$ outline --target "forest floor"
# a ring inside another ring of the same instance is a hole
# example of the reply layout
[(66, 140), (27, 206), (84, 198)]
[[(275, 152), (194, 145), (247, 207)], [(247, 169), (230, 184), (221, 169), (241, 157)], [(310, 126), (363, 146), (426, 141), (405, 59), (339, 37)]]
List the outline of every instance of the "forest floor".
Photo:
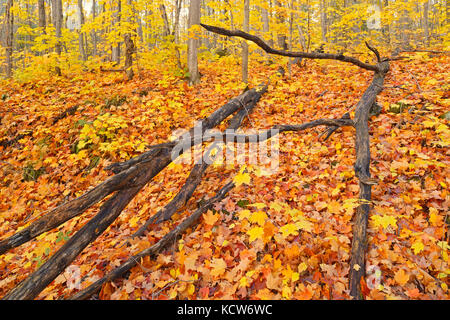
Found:
[[(320, 128), (297, 133), (284, 133), (279, 136), (279, 166), (272, 171), (256, 165), (246, 165), (251, 180), (233, 189), (228, 197), (203, 216), (200, 222), (155, 259), (145, 258), (124, 277), (103, 286), (99, 299), (349, 299), (348, 280), (353, 215), (357, 202), (359, 187), (354, 174), (354, 128), (340, 129), (324, 142), (318, 139)], [(182, 78), (160, 67), (139, 72), (133, 81), (124, 81), (121, 73), (80, 73), (41, 78), (26, 83), (0, 81), (0, 239), (6, 238), (63, 202), (80, 195), (113, 174), (103, 169), (109, 164), (127, 159), (144, 151), (146, 146), (167, 141), (177, 129), (188, 129), (198, 120), (208, 115), (245, 89), (240, 80), (240, 67), (232, 57), (225, 57), (217, 61), (201, 62), (202, 82), (194, 87), (188, 87)], [(409, 59), (393, 61), (383, 90), (378, 99), (383, 111), (370, 120), (372, 172), (379, 184), (373, 186), (367, 259), (367, 279), (364, 292), (366, 299), (449, 299), (448, 224), (450, 170), (448, 117), (450, 92), (450, 57), (411, 53)], [(168, 221), (154, 227), (141, 239), (130, 239), (130, 235), (172, 198), (184, 183), (192, 164), (172, 163), (146, 186), (107, 230), (83, 251), (73, 263), (82, 276), (81, 288), (85, 288), (131, 256), (153, 244), (196, 208), (201, 197), (209, 197), (244, 167), (238, 164), (214, 165), (208, 168), (202, 182), (185, 208)], [(264, 129), (276, 124), (298, 124), (320, 118), (339, 118), (356, 104), (371, 80), (371, 72), (335, 61), (308, 62), (306, 67), (293, 66), (291, 75), (273, 81), (244, 125), (244, 129)], [(51, 256), (67, 239), (96, 213), (97, 205), (83, 214), (23, 245), (0, 256), (0, 298)], [(70, 286), (68, 271), (59, 276), (37, 298), (56, 299), (74, 294), (77, 290)], [(278, 66), (250, 63), (250, 87), (266, 82), (269, 74), (275, 75)]]

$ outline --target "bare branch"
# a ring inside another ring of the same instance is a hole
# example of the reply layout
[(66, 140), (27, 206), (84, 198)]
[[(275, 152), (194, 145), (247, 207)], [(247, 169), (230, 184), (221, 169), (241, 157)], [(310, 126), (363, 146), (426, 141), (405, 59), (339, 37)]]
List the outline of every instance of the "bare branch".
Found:
[(211, 32), (227, 36), (234, 36), (242, 38), (253, 42), (261, 48), (268, 53), (273, 54), (290, 57), (298, 57), (312, 59), (326, 59), (337, 60), (354, 64), (364, 69), (377, 72), (379, 71), (377, 65), (373, 65), (365, 63), (355, 58), (346, 56), (342, 54), (336, 54), (313, 52), (294, 52), (275, 49), (271, 47), (259, 37), (247, 33), (239, 30), (228, 30), (220, 27), (212, 26), (204, 24), (200, 24), (202, 27)]
[(368, 49), (372, 51), (376, 56), (377, 58), (377, 62), (381, 62), (381, 59), (379, 51), (375, 48), (370, 45), (366, 40), (365, 43)]

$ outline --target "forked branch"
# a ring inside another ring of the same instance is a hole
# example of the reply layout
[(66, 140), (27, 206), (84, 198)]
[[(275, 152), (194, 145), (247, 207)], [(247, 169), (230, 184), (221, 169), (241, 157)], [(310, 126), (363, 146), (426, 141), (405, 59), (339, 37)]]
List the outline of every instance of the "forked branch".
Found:
[(351, 63), (364, 69), (377, 72), (379, 71), (378, 66), (365, 63), (353, 57), (344, 56), (343, 54), (337, 54), (314, 52), (297, 52), (287, 51), (275, 49), (271, 47), (263, 40), (259, 37), (239, 30), (228, 30), (220, 27), (203, 24), (200, 24), (202, 27), (211, 32), (227, 36), (235, 37), (239, 37), (253, 42), (269, 54), (273, 54), (290, 57), (298, 57), (312, 59), (326, 59), (337, 60), (345, 62)]

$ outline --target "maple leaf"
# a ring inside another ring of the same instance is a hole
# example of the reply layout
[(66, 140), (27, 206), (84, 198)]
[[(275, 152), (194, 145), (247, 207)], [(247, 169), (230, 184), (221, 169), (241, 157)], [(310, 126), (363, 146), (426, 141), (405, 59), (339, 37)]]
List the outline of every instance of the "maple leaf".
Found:
[(410, 298), (415, 299), (413, 298), (418, 298), (420, 295), (420, 291), (416, 288), (408, 290), (407, 289), (406, 293)]
[(394, 279), (398, 284), (402, 286), (406, 284), (407, 283), (409, 279), (409, 275), (407, 274), (406, 274), (405, 270), (401, 269), (395, 273)]
[(254, 204), (250, 204), (247, 206), (251, 206), (256, 208), (260, 210), (261, 209), (266, 207), (267, 206), (263, 203), (252, 203)]
[(246, 209), (239, 211), (238, 215), (241, 220), (244, 219), (249, 219), (249, 218), (252, 214), (250, 210)]
[(247, 234), (250, 236), (249, 241), (252, 242), (257, 239), (262, 239), (262, 238), (264, 234), (264, 229), (261, 227), (256, 226), (247, 231)]
[(297, 235), (298, 233), (298, 227), (294, 224), (287, 224), (283, 226), (278, 230), (282, 233), (282, 234), (284, 238), (288, 237), (290, 235)]
[(411, 247), (413, 250), (415, 255), (416, 254), (417, 254), (424, 250), (424, 244), (419, 240), (415, 241)]
[(220, 216), (218, 213), (214, 214), (211, 210), (208, 210), (206, 214), (203, 215), (203, 217), (205, 221), (206, 224), (211, 226), (215, 224), (218, 220)]
[(381, 216), (377, 215), (375, 215), (371, 217), (371, 218), (375, 226), (383, 226), (381, 227), (386, 228), (390, 225), (394, 227), (398, 226), (396, 225), (397, 221), (396, 218), (390, 215), (385, 215)]
[(290, 299), (292, 295), (292, 291), (290, 287), (284, 286), (282, 289), (282, 297), (286, 299)]
[(437, 209), (436, 209), (432, 207), (430, 208), (429, 209), (430, 213), (429, 216), (429, 220), (433, 226), (438, 226), (442, 225), (443, 221), (443, 217), (437, 214), (438, 213)]
[(239, 282), (239, 287), (248, 287), (249, 285), (247, 277), (246, 278), (245, 276), (241, 278)]
[(264, 289), (259, 290), (255, 296), (260, 299), (263, 300), (269, 300), (273, 299), (273, 293), (267, 288), (262, 288)]
[(313, 224), (307, 220), (306, 219), (306, 218), (302, 216), (298, 216), (293, 220), (298, 220), (295, 222), (295, 226), (299, 229), (309, 232), (311, 232), (313, 229)]
[(328, 209), (330, 213), (338, 214), (340, 212), (341, 208), (341, 204), (339, 202), (332, 200), (327, 206)]
[(261, 211), (257, 211), (252, 214), (249, 220), (253, 223), (257, 223), (261, 226), (264, 226), (266, 219), (268, 218), (265, 212)]
[(269, 206), (269, 208), (275, 210), (275, 211), (280, 212), (283, 208), (284, 203), (276, 202), (271, 202)]
[(233, 182), (235, 183), (236, 187), (238, 187), (243, 184), (250, 184), (250, 177), (249, 173), (245, 172), (243, 172), (238, 174), (234, 177)]
[(269, 273), (266, 278), (266, 284), (267, 288), (274, 290), (278, 290), (281, 283), (281, 280), (278, 274)]
[(213, 258), (210, 264), (211, 270), (211, 275), (214, 276), (219, 276), (223, 274), (224, 273), (227, 266), (225, 261), (221, 258)]
[(295, 298), (299, 300), (311, 300), (311, 299), (313, 296), (314, 291), (312, 289), (310, 285), (306, 286), (306, 287), (302, 284), (300, 284), (295, 294)]
[(185, 258), (184, 265), (186, 270), (196, 270), (196, 263), (199, 253), (195, 251), (193, 252), (192, 252)]
[(303, 271), (307, 270), (307, 264), (304, 262), (303, 262), (299, 264), (298, 267), (298, 272), (300, 275)]

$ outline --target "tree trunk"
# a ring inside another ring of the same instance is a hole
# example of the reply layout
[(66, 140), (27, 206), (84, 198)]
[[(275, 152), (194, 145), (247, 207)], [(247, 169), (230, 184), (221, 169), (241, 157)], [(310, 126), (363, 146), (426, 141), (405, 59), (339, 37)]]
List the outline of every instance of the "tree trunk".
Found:
[(263, 34), (265, 39), (267, 39), (269, 45), (272, 46), (273, 46), (273, 40), (270, 33), (269, 32), (269, 17), (268, 10), (265, 8), (261, 7), (261, 15), (263, 26)]
[(172, 34), (174, 35), (174, 39), (175, 43), (178, 43), (179, 41), (179, 24), (181, 8), (182, 4), (182, 0), (177, 0), (176, 3), (175, 20)]
[[(189, 85), (193, 85), (199, 83), (200, 79), (200, 75), (198, 69), (197, 53), (198, 43), (198, 39), (196, 39), (195, 35), (191, 35), (188, 40), (188, 58), (187, 60), (189, 76)], [(195, 25), (200, 25), (200, 8), (201, 0), (190, 0), (189, 15), (188, 25), (189, 29)]]
[[(278, 45), (282, 50), (287, 50), (288, 48), (287, 42), (286, 39), (287, 38), (285, 34), (281, 33), (278, 33), (277, 39)], [(277, 22), (279, 25), (283, 25), (285, 22), (284, 14), (280, 14), (280, 8), (282, 8), (282, 4), (277, 0), (275, 0), (274, 3), (277, 8)]]
[(325, 0), (320, 0), (320, 13), (321, 31), (321, 37), (323, 42), (327, 42), (327, 24), (326, 7)]
[(81, 30), (85, 22), (84, 12), (83, 11), (83, 2), (82, 0), (78, 0), (78, 13), (80, 24), (80, 28), (78, 32), (79, 38), (79, 49), (80, 55), (83, 61), (87, 60), (85, 43), (84, 40), (84, 34)]
[[(93, 45), (93, 49), (92, 54), (93, 56), (97, 56), (97, 35), (94, 27), (91, 32), (91, 34)], [(95, 20), (96, 16), (96, 0), (92, 0), (92, 19)]]
[[(242, 42), (242, 80), (244, 83), (248, 83), (248, 55), (249, 55), (247, 42), (244, 39)], [(243, 31), (245, 32), (249, 32), (249, 0), (244, 0), (244, 12)]]
[(163, 5), (162, 3), (159, 7), (164, 24), (163, 35), (163, 37), (166, 37), (171, 34), (170, 29), (170, 27), (166, 11), (164, 3)]
[[(290, 11), (289, 28), (289, 40), (288, 38), (289, 44), (289, 50), (292, 51), (293, 49), (293, 31), (294, 7), (294, 0), (291, 0), (290, 4), (290, 8), (291, 12)], [(288, 70), (289, 76), (291, 79), (292, 75), (292, 67), (293, 59), (291, 58), (290, 57), (288, 65)]]
[[(135, 51), (135, 45), (132, 38), (131, 33), (127, 32), (124, 36), (125, 48), (125, 63), (124, 68), (127, 76), (130, 81), (133, 78), (134, 74), (132, 67), (133, 63), (133, 55)], [(130, 15), (128, 19), (128, 21), (131, 26), (132, 22), (132, 15)], [(127, 0), (127, 4), (131, 7), (132, 6), (132, 2), (131, 0)]]
[(428, 45), (429, 45), (429, 28), (428, 19), (429, 7), (429, 3), (427, 0), (423, 5), (423, 22), (424, 36), (425, 44)]
[(61, 41), (62, 29), (63, 19), (62, 4), (62, 0), (52, 0), (52, 21), (55, 28), (55, 34), (58, 40), (56, 46), (55, 45), (55, 50), (58, 55), (60, 55), (62, 51), (62, 45)]
[[(116, 64), (120, 64), (120, 40), (115, 47), (114, 45), (112, 48), (112, 62), (113, 60)], [(118, 5), (117, 9), (115, 23), (114, 21), (112, 26), (114, 29), (114, 24), (116, 24), (115, 28), (120, 26), (121, 14), (121, 0), (118, 0)]]
[(6, 70), (6, 77), (9, 78), (12, 76), (12, 63), (13, 41), (13, 34), (14, 16), (11, 11), (13, 4), (13, 0), (7, 0), (6, 4), (5, 13), (5, 50), (6, 58), (5, 56)]
[(45, 0), (38, 0), (38, 25), (41, 30), (42, 34), (44, 34), (46, 33), (45, 29), (46, 25), (45, 3)]

